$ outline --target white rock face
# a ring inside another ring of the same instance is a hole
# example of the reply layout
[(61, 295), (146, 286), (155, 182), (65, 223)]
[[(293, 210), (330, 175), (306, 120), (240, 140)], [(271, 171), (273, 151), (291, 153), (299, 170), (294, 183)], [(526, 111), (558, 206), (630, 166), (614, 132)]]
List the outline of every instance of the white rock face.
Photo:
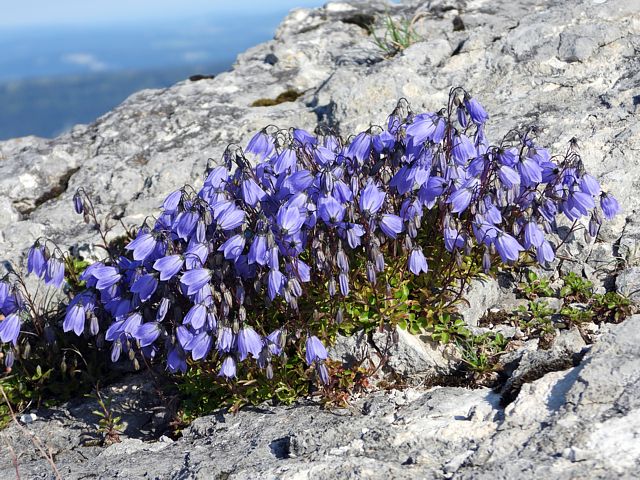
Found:
[(623, 270), (616, 279), (616, 288), (618, 292), (628, 297), (636, 302), (640, 302), (640, 267), (630, 267), (630, 268)]

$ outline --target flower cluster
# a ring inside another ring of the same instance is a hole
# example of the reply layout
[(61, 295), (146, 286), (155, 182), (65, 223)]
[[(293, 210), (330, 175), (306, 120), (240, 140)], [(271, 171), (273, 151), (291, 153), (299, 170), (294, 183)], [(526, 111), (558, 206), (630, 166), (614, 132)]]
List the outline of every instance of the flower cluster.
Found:
[[(0, 350), (0, 359), (4, 359), (4, 366), (10, 370), (15, 360), (15, 352), (24, 321), (30, 319), (33, 315), (33, 308), (25, 297), (26, 287), (19, 276), (17, 282), (9, 283), (8, 278), (0, 279), (0, 345), (5, 344), (13, 346), (5, 351)], [(44, 280), (45, 284), (59, 289), (63, 285), (65, 278), (64, 258), (62, 252), (56, 248), (52, 254), (46, 243), (42, 243), (38, 240), (28, 251), (27, 266), (28, 274), (33, 274)]]
[[(439, 248), (459, 263), (461, 256), (477, 252), (487, 272), (495, 262), (515, 262), (523, 252), (543, 265), (554, 261), (554, 236), (560, 214), (574, 222), (585, 217), (590, 235), (595, 236), (604, 218), (610, 219), (620, 209), (614, 197), (602, 191), (597, 181), (586, 173), (573, 143), (563, 157), (555, 157), (535, 143), (535, 129), (511, 133), (498, 144), (490, 144), (484, 132), (488, 115), (478, 101), (460, 88), (452, 89), (448, 107), (438, 112), (416, 114), (401, 100), (383, 127), (373, 127), (347, 140), (328, 132), (313, 134), (300, 129), (284, 131), (270, 126), (255, 134), (244, 151), (237, 147), (228, 147), (221, 166), (209, 170), (200, 191), (185, 187), (168, 195), (154, 224), (144, 224), (121, 256), (89, 266), (81, 277), (88, 288), (69, 303), (63, 325), (64, 331), (97, 335), (104, 324), (114, 362), (125, 352), (132, 358), (139, 352), (149, 358), (164, 353), (169, 371), (186, 371), (188, 360), (217, 359), (221, 377), (236, 377), (238, 364), (251, 357), (270, 375), (272, 361), (283, 354), (286, 344), (304, 338), (306, 363), (313, 365), (322, 381), (327, 382), (326, 349), (298, 308), (309, 288), (323, 287), (336, 304), (349, 295), (356, 277), (376, 286), (390, 259), (403, 258), (413, 275), (429, 275), (433, 252)], [(38, 245), (29, 252), (29, 270), (59, 285), (62, 280)], [(11, 308), (6, 309), (0, 288), (0, 311), (11, 314), (0, 325), (0, 340), (13, 342), (17, 336)], [(288, 313), (270, 332), (258, 321), (272, 305), (279, 305)], [(73, 200), (78, 214), (85, 208), (81, 194)]]
[[(2, 281), (0, 284), (0, 312), (4, 318), (0, 322), (0, 342), (4, 344), (11, 344), (14, 348), (17, 344), (21, 330), (21, 325), (20, 312), (23, 306), (21, 296), (16, 294), (7, 282)], [(13, 348), (9, 348), (4, 355), (4, 364), (9, 370), (13, 365), (15, 357)]]
[(46, 245), (37, 241), (28, 252), (27, 263), (27, 268), (28, 274), (34, 274), (38, 277), (44, 279), (45, 284), (53, 286), (59, 289), (63, 285), (65, 274), (64, 262), (62, 254), (56, 249), (52, 255)]

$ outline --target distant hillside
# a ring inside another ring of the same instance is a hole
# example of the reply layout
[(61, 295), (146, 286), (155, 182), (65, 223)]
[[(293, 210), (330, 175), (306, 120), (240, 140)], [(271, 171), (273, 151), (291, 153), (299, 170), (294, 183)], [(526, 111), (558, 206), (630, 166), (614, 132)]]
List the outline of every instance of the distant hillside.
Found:
[(195, 74), (212, 74), (221, 72), (230, 67), (233, 59), (228, 59), (197, 70), (193, 67), (183, 66), (157, 70), (106, 72), (69, 76), (21, 80), (0, 84), (0, 140), (27, 135), (36, 135), (46, 137), (54, 137), (78, 123), (88, 123), (112, 109), (134, 92), (147, 88), (164, 88)]
[[(141, 89), (167, 87), (196, 73), (218, 73), (229, 68), (238, 54), (253, 45), (269, 39), (288, 8), (285, 2), (269, 13), (241, 10), (234, 14), (210, 14), (143, 23), (126, 23), (93, 27), (86, 25), (72, 27), (52, 26), (44, 28), (0, 29), (0, 140), (33, 134), (46, 137), (55, 136), (77, 123), (88, 123), (115, 107), (131, 94)], [(315, 0), (300, 0), (300, 3), (320, 3)]]

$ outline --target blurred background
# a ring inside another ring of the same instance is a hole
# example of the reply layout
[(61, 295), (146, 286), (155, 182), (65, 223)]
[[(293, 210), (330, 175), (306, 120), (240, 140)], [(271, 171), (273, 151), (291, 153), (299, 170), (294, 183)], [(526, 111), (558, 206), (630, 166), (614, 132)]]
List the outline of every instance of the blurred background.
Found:
[(325, 0), (58, 0), (20, 0), (3, 2), (0, 28), (0, 140), (27, 135), (50, 137), (58, 135), (78, 123), (88, 123), (116, 106), (132, 93), (140, 89), (165, 87), (196, 74), (214, 74), (230, 69), (236, 55), (251, 46), (272, 38), (278, 24), (292, 8), (321, 6)]

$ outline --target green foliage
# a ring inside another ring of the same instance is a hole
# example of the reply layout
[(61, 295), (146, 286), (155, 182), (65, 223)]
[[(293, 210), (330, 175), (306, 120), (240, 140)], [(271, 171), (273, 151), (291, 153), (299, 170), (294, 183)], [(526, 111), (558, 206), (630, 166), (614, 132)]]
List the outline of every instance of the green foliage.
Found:
[(329, 385), (323, 386), (322, 397), (323, 405), (327, 407), (339, 407), (343, 408), (349, 406), (350, 400), (355, 393), (359, 393), (366, 390), (369, 386), (369, 378), (374, 372), (373, 366), (367, 369), (361, 365), (355, 365), (350, 368), (343, 367), (340, 362), (328, 360), (327, 364), (331, 379)]
[(91, 264), (87, 261), (79, 257), (69, 256), (65, 256), (65, 279), (69, 288), (74, 295), (85, 289), (85, 282), (79, 279), (85, 269)]
[(594, 320), (598, 322), (604, 322), (619, 323), (626, 318), (638, 311), (638, 306), (633, 304), (629, 298), (623, 296), (616, 292), (608, 292), (604, 294), (595, 294), (590, 305), (594, 315)]
[(520, 306), (517, 311), (518, 315), (518, 321), (521, 329), (531, 335), (551, 334), (555, 332), (552, 320), (552, 315), (556, 312), (548, 306), (547, 302), (541, 301), (529, 301), (526, 306)]
[(391, 57), (397, 54), (407, 48), (421, 39), (416, 33), (413, 28), (413, 21), (405, 18), (394, 20), (390, 15), (386, 15), (384, 22), (384, 34), (381, 38), (372, 27), (370, 33), (374, 39), (374, 43), (384, 52), (387, 57)]
[(263, 370), (247, 363), (241, 365), (237, 373), (243, 380), (230, 382), (218, 376), (217, 367), (210, 362), (194, 364), (185, 374), (174, 378), (173, 387), (180, 399), (177, 421), (174, 427), (177, 432), (196, 418), (213, 412), (221, 408), (226, 408), (234, 412), (247, 405), (256, 405), (270, 400), (274, 402), (289, 405), (299, 398), (308, 394), (310, 388), (309, 373), (299, 355), (286, 356), (278, 365), (278, 360), (274, 360), (273, 376), (270, 380)]
[(559, 293), (559, 298), (565, 299), (565, 302), (570, 301), (585, 302), (590, 300), (593, 294), (593, 283), (572, 272), (570, 272), (563, 278), (564, 284)]
[(17, 375), (13, 374), (0, 378), (0, 387), (5, 393), (10, 405), (3, 401), (0, 405), (0, 429), (4, 428), (11, 420), (10, 407), (16, 411), (21, 411), (25, 409), (33, 395), (30, 385), (30, 379), (24, 379)]
[(530, 300), (534, 300), (539, 297), (549, 297), (554, 296), (554, 291), (551, 287), (548, 279), (539, 278), (537, 274), (533, 271), (529, 270), (526, 275), (526, 281), (519, 283), (517, 288), (519, 293), (524, 297)]
[(479, 375), (484, 375), (494, 370), (497, 363), (498, 356), (503, 353), (509, 341), (501, 333), (487, 332), (480, 335), (472, 336), (457, 343), (461, 348), (463, 361), (472, 372)]
[(560, 310), (559, 314), (567, 320), (573, 325), (578, 325), (589, 322), (593, 320), (594, 313), (590, 307), (583, 308), (574, 306), (565, 306)]
[(359, 330), (363, 330), (368, 333), (381, 328), (385, 325), (397, 325), (414, 333), (418, 333), (424, 327), (431, 312), (427, 306), (433, 298), (429, 291), (422, 290), (415, 276), (402, 271), (395, 264), (388, 267), (385, 273), (388, 287), (384, 290), (372, 287), (370, 283), (364, 279), (357, 285), (353, 292), (344, 303), (344, 311), (346, 315), (346, 321), (340, 327), (341, 332), (347, 334)]
[[(399, 326), (415, 334), (429, 332), (442, 342), (465, 338), (471, 334), (460, 319), (454, 319), (454, 298), (472, 277), (479, 272), (479, 255), (462, 257), (457, 264), (450, 254), (443, 248), (430, 252), (430, 273), (417, 277), (406, 270), (407, 256), (386, 256), (389, 260), (375, 287), (366, 279), (365, 259), (355, 256), (350, 260), (359, 274), (352, 276), (353, 288), (346, 298), (327, 296), (327, 285), (310, 285), (299, 303), (300, 318), (291, 318), (283, 302), (274, 301), (269, 308), (246, 312), (261, 331), (268, 332), (284, 324), (293, 335), (303, 335), (304, 329), (311, 328), (331, 344), (338, 334), (349, 335), (359, 331), (369, 334), (386, 326)], [(313, 370), (304, 363), (304, 352), (296, 350), (289, 342), (284, 358), (273, 358), (272, 379), (254, 363), (244, 362), (238, 365), (238, 381), (229, 382), (218, 376), (218, 359), (191, 364), (187, 373), (173, 378), (173, 391), (181, 399), (174, 428), (177, 432), (195, 418), (212, 412), (222, 407), (235, 411), (246, 405), (257, 405), (267, 401), (283, 404), (289, 404), (319, 388), (324, 404), (328, 406), (346, 406), (353, 394), (368, 388), (368, 378), (373, 372), (360, 365), (345, 370), (338, 362), (326, 361), (331, 380), (328, 386), (317, 387), (312, 380)], [(441, 282), (443, 278), (447, 279), (443, 289), (434, 288), (434, 283)]]
[[(91, 390), (98, 380), (109, 381), (116, 379), (118, 374), (109, 369), (109, 357), (107, 352), (98, 348), (94, 343), (86, 342), (72, 334), (60, 334), (51, 345), (33, 338), (33, 344), (23, 337), (19, 340), (18, 351), (20, 355), (13, 367), (0, 375), (0, 385), (5, 391), (14, 411), (18, 412), (28, 408), (37, 408), (43, 405), (47, 406), (63, 402), (82, 395)], [(9, 411), (6, 405), (0, 405), (0, 427), (9, 421)], [(4, 354), (0, 349), (0, 355)]]
[(87, 395), (85, 396), (95, 398), (99, 406), (99, 410), (95, 410), (91, 413), (99, 417), (97, 432), (102, 436), (101, 441), (102, 445), (110, 445), (114, 443), (119, 443), (123, 428), (121, 424), (121, 417), (114, 414), (114, 412), (111, 407), (112, 402), (112, 398), (108, 397), (103, 397), (99, 389), (97, 385), (94, 395)]
[(456, 318), (450, 314), (441, 314), (437, 316), (430, 329), (430, 337), (443, 344), (447, 344), (453, 342), (467, 341), (472, 335), (465, 322), (461, 318)]
[[(281, 325), (287, 325), (287, 331), (302, 335), (307, 327), (312, 328), (331, 345), (338, 334), (349, 335), (361, 331), (368, 334), (388, 326), (398, 326), (415, 334), (428, 333), (443, 344), (456, 340), (466, 340), (471, 334), (463, 321), (455, 316), (455, 300), (472, 276), (479, 273), (479, 255), (471, 255), (461, 258), (457, 264), (451, 255), (443, 248), (430, 252), (430, 273), (417, 277), (406, 270), (407, 257), (387, 257), (389, 261), (376, 288), (366, 279), (364, 258), (356, 257), (350, 259), (360, 274), (352, 276), (353, 288), (346, 298), (327, 296), (327, 285), (310, 285), (299, 304), (300, 318), (291, 318), (282, 302), (274, 301), (269, 308), (247, 313), (262, 332), (269, 332)], [(359, 365), (346, 370), (337, 362), (327, 362), (331, 378), (330, 385), (317, 387), (312, 380), (313, 370), (304, 363), (304, 352), (294, 349), (293, 344), (288, 343), (286, 355), (281, 359), (273, 357), (272, 379), (253, 363), (245, 362), (238, 365), (237, 377), (243, 379), (229, 382), (218, 376), (218, 358), (191, 364), (186, 374), (174, 377), (172, 387), (180, 400), (175, 430), (179, 431), (196, 417), (208, 414), (222, 407), (235, 411), (246, 405), (257, 405), (267, 401), (283, 404), (290, 404), (299, 398), (313, 393), (315, 388), (319, 388), (326, 406), (345, 406), (354, 393), (367, 388), (368, 378), (372, 372)], [(443, 278), (448, 279), (444, 288), (434, 288), (434, 283), (441, 282)]]
[[(579, 326), (589, 322), (601, 322), (618, 323), (638, 310), (637, 306), (632, 303), (629, 299), (615, 292), (608, 292), (604, 294), (593, 294), (593, 283), (572, 272), (563, 277), (563, 286), (558, 293), (557, 297), (563, 300), (563, 305), (558, 310), (550, 309), (546, 302), (530, 301), (527, 306), (521, 306), (518, 310), (518, 319), (520, 327), (530, 335), (547, 335), (554, 334), (557, 329), (566, 328), (571, 325)], [(520, 284), (520, 290), (527, 298), (536, 297), (545, 285), (535, 284), (538, 280), (536, 276), (528, 275), (529, 282)], [(553, 322), (554, 315), (557, 319), (556, 325)]]

